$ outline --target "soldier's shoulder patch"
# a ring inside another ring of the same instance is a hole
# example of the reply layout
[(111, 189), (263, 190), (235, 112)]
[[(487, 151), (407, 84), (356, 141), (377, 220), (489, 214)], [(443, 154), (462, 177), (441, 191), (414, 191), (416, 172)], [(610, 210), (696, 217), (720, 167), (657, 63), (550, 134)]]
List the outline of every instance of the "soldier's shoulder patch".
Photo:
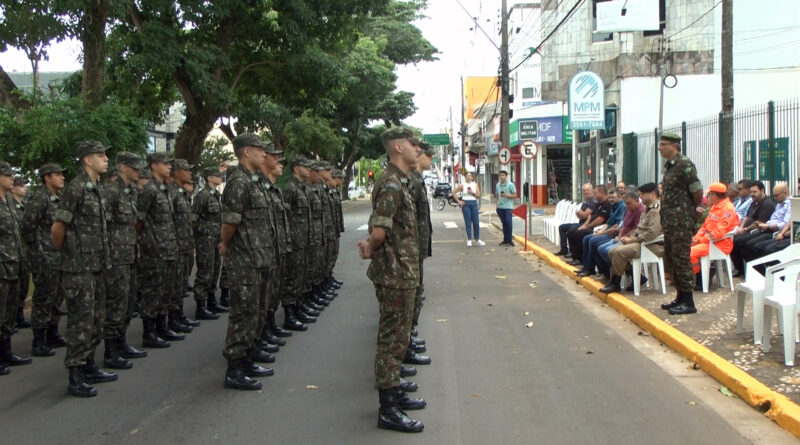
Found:
[(393, 182), (388, 182), (384, 184), (384, 188), (390, 190), (396, 191), (398, 192), (402, 190), (402, 188), (400, 184)]

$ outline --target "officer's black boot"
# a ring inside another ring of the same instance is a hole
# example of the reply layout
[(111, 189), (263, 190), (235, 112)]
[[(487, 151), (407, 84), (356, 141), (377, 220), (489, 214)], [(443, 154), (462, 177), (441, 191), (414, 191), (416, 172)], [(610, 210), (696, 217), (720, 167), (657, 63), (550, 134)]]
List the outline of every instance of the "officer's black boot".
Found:
[(324, 307), (316, 304), (311, 300), (307, 300), (309, 301), (304, 302), (303, 307), (304, 311), (309, 315), (319, 317)]
[(196, 300), (196, 311), (195, 315), (196, 319), (201, 320), (215, 320), (220, 318), (220, 315), (206, 308), (206, 301), (202, 300)]
[(111, 372), (106, 372), (97, 366), (94, 359), (94, 352), (87, 358), (86, 364), (82, 368), (85, 379), (85, 381), (91, 384), (112, 382), (118, 380), (118, 374)]
[(221, 288), (220, 302), (220, 306), (225, 307), (229, 309), (230, 307), (230, 289), (228, 288)]
[[(181, 320), (180, 311), (174, 310), (169, 312), (169, 318), (168, 325), (169, 329), (178, 333), (192, 333), (192, 327), (184, 324)], [(158, 333), (161, 335), (161, 332)]]
[(305, 331), (309, 328), (302, 323), (297, 319), (295, 311), (296, 311), (296, 306), (292, 304), (284, 306), (284, 321), (283, 328), (292, 331)]
[(93, 397), (97, 395), (96, 389), (89, 385), (87, 383), (81, 366), (69, 367), (69, 379), (68, 394), (78, 397)]
[(120, 356), (126, 359), (131, 359), (142, 358), (147, 357), (147, 351), (137, 349), (133, 347), (128, 344), (126, 338), (124, 334), (116, 339), (117, 344), (120, 354)]
[(245, 374), (244, 363), (240, 358), (235, 360), (228, 360), (228, 363), (224, 385), (225, 388), (228, 388), (242, 390), (257, 390), (261, 389), (262, 385), (260, 381), (252, 379)]
[(310, 302), (311, 301), (320, 307), (326, 307), (330, 305), (331, 301), (331, 300), (326, 299), (317, 294), (312, 294), (308, 297)]
[(41, 357), (46, 357), (55, 355), (55, 351), (54, 351), (46, 345), (45, 339), (46, 337), (46, 329), (42, 328), (38, 329), (33, 329), (33, 337), (32, 352), (32, 356)]
[(260, 348), (256, 347), (248, 351), (248, 356), (251, 361), (258, 363), (274, 363), (276, 360), (275, 356), (267, 352)]
[(177, 333), (170, 329), (168, 325), (167, 319), (167, 315), (163, 314), (159, 314), (156, 320), (156, 332), (160, 338), (169, 341), (180, 341), (185, 339), (185, 336)]
[(118, 338), (113, 338), (109, 339), (105, 339), (104, 362), (104, 367), (115, 369), (128, 369), (132, 368), (133, 364), (121, 356), (118, 344)]
[(342, 286), (344, 281), (338, 280), (332, 273), (330, 277), (333, 282), (340, 286)]
[(427, 349), (425, 345), (414, 342), (413, 338), (413, 336), (409, 342), (409, 344), (408, 348), (412, 349), (414, 352), (419, 353), (423, 353), (427, 351)]
[(155, 319), (142, 316), (143, 328), (142, 346), (146, 348), (167, 348), (171, 346), (169, 342), (159, 336), (157, 330), (157, 323)]
[(230, 308), (229, 307), (218, 304), (216, 298), (214, 289), (208, 293), (206, 308), (211, 312), (218, 314), (222, 313), (229, 312)]
[(693, 295), (691, 291), (683, 291), (680, 304), (674, 307), (669, 309), (669, 313), (673, 315), (693, 314), (697, 312), (693, 299)]
[(328, 278), (328, 282), (330, 286), (334, 289), (339, 290), (342, 286), (342, 282), (338, 280), (337, 281), (331, 273)]
[(404, 432), (422, 432), (425, 426), (418, 420), (410, 419), (397, 403), (396, 398), (396, 388), (379, 389), (379, 397), (380, 405), (377, 426), (383, 429), (389, 429)]
[(411, 341), (419, 345), (426, 345), (426, 340), (420, 337), (419, 337), (412, 335), (411, 337)]
[[(267, 325), (273, 336), (272, 340), (277, 340), (271, 342), (283, 347), (286, 343), (286, 341), (281, 339), (284, 337), (292, 337), (292, 332), (284, 329), (277, 325), (275, 321), (275, 310), (268, 310), (266, 319)], [(284, 311), (286, 310), (284, 305)]]
[(403, 361), (403, 363), (407, 364), (426, 365), (431, 363), (431, 358), (427, 356), (420, 355), (410, 349), (407, 349)]
[(610, 279), (608, 284), (604, 287), (600, 289), (600, 292), (608, 294), (614, 292), (620, 292), (621, 288), (620, 289), (621, 277), (616, 275), (612, 275)]
[(58, 329), (58, 324), (50, 324), (48, 326), (45, 338), (45, 343), (47, 347), (56, 348), (66, 346), (66, 341), (64, 337), (59, 334)]
[(21, 329), (22, 328), (29, 328), (31, 327), (31, 323), (29, 321), (25, 319), (24, 314), (24, 309), (21, 303), (21, 305), (18, 309), (18, 311), (16, 321), (16, 327)]
[(16, 355), (12, 352), (11, 345), (11, 338), (7, 336), (7, 338), (0, 340), (0, 364), (7, 366), (16, 366), (27, 365), (33, 362), (30, 357), (21, 357)]
[(200, 322), (196, 320), (189, 319), (186, 315), (184, 311), (184, 307), (182, 303), (179, 312), (180, 322), (185, 325), (192, 327), (196, 327), (200, 326)]

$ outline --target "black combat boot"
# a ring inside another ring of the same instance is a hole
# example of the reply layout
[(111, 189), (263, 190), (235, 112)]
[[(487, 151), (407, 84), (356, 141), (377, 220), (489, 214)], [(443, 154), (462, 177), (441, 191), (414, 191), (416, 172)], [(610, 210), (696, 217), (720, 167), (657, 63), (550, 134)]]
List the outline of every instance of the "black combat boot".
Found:
[(202, 300), (196, 300), (196, 311), (195, 315), (196, 319), (201, 320), (215, 320), (220, 318), (219, 314), (213, 311), (206, 308), (206, 301)]
[(299, 308), (302, 312), (309, 316), (318, 318), (321, 314), (322, 313), (318, 310), (317, 310), (312, 307), (307, 303), (303, 303)]
[(411, 335), (411, 341), (419, 345), (426, 345), (426, 343), (425, 339)]
[(221, 288), (220, 302), (220, 306), (228, 308), (230, 308), (230, 289), (228, 288)]
[(403, 391), (407, 393), (410, 392), (414, 392), (418, 391), (418, 386), (415, 382), (406, 380), (401, 378), (401, 382), (399, 386)]
[(12, 352), (11, 343), (11, 338), (7, 336), (7, 338), (0, 340), (0, 364), (7, 366), (16, 366), (27, 365), (33, 362), (30, 357), (21, 357), (16, 355)]
[[(275, 310), (268, 310), (266, 319), (266, 323), (272, 335), (271, 342), (280, 346), (284, 346), (287, 342), (281, 338), (285, 337), (292, 337), (292, 332), (284, 329), (277, 325), (275, 321)], [(285, 312), (285, 305), (284, 310)]]
[(58, 329), (58, 324), (50, 324), (48, 326), (45, 338), (45, 343), (48, 347), (55, 348), (62, 347), (66, 346), (66, 341), (64, 337), (59, 334)]
[(248, 351), (248, 355), (249, 359), (253, 362), (260, 363), (273, 363), (277, 360), (274, 355), (267, 352), (260, 348), (256, 347)]
[(322, 308), (326, 307), (330, 305), (331, 301), (321, 297), (321, 296), (314, 294), (313, 294), (309, 296), (307, 301), (311, 301), (312, 302), (318, 307), (322, 307)]
[(230, 360), (229, 358), (225, 378), (224, 387), (227, 388), (241, 390), (260, 390), (262, 386), (260, 381), (252, 379), (246, 375), (244, 367), (244, 362), (242, 359)]
[(46, 345), (46, 329), (41, 328), (39, 329), (33, 329), (33, 337), (32, 352), (32, 356), (41, 357), (46, 357), (55, 355), (55, 351)]
[(431, 358), (427, 356), (419, 355), (411, 349), (407, 349), (403, 361), (404, 364), (427, 365), (432, 362)]
[(417, 375), (417, 369), (413, 366), (409, 366), (401, 365), (401, 368), (400, 373), (401, 377), (409, 377)]
[(424, 409), (427, 404), (425, 400), (420, 398), (410, 398), (402, 388), (403, 387), (400, 386), (393, 388), (395, 392), (395, 400), (398, 405), (404, 410), (417, 410)]
[(68, 394), (78, 397), (93, 397), (97, 395), (97, 392), (95, 388), (87, 384), (83, 371), (82, 366), (69, 367), (69, 379)]
[(156, 332), (160, 338), (169, 341), (180, 341), (185, 339), (184, 335), (174, 332), (169, 326), (167, 320), (167, 315), (163, 314), (159, 314), (156, 320)]
[[(171, 330), (177, 333), (190, 333), (193, 331), (192, 327), (184, 324), (181, 320), (180, 311), (174, 310), (169, 312), (169, 320), (168, 325)], [(161, 335), (161, 332), (158, 333)]]
[(0, 364), (0, 376), (3, 375), (8, 375), (10, 372), (10, 368), (2, 364)]
[(389, 429), (404, 432), (423, 432), (424, 426), (420, 421), (409, 418), (396, 401), (396, 393), (395, 388), (379, 389), (379, 399), (380, 405), (377, 426), (383, 429)]
[(314, 323), (318, 320), (315, 317), (307, 315), (302, 308), (302, 306), (295, 306), (294, 310), (294, 314), (297, 320), (302, 323)]
[(285, 346), (286, 341), (276, 336), (274, 332), (274, 311), (270, 310), (267, 313), (266, 321), (262, 329), (261, 336), (261, 340), (277, 346)]
[(673, 308), (676, 307), (681, 304), (682, 300), (682, 294), (679, 290), (676, 297), (672, 302), (661, 304), (662, 305), (660, 307), (664, 310), (668, 310)]
[(324, 310), (326, 306), (321, 304), (318, 304), (314, 298), (308, 298), (310, 299), (306, 300), (305, 305), (310, 308), (320, 312), (324, 311)]
[(168, 348), (172, 345), (157, 334), (157, 323), (155, 319), (142, 316), (143, 326), (142, 346), (146, 348)]
[(621, 277), (616, 275), (612, 275), (608, 283), (605, 287), (601, 288), (599, 291), (606, 294), (614, 292), (620, 292), (621, 290), (620, 285)]
[(25, 319), (24, 314), (24, 307), (23, 309), (24, 302), (23, 301), (21, 305), (18, 309), (16, 320), (16, 327), (21, 329), (24, 328), (29, 328), (31, 327), (31, 323), (27, 320)]
[(133, 347), (128, 344), (126, 338), (126, 334), (116, 338), (117, 347), (120, 353), (120, 356), (126, 359), (134, 359), (147, 357), (147, 351), (137, 349)]
[(91, 384), (113, 382), (118, 379), (118, 374), (111, 372), (106, 372), (97, 366), (94, 359), (94, 352), (87, 359), (86, 365), (83, 365), (82, 369), (86, 382)]
[(693, 295), (691, 291), (684, 291), (681, 300), (680, 304), (676, 306), (669, 309), (668, 312), (672, 315), (678, 315), (693, 314), (697, 312), (693, 299)]
[(333, 282), (338, 285), (341, 286), (343, 285), (343, 281), (336, 279), (331, 273), (330, 277)]
[(277, 353), (280, 349), (278, 345), (269, 341), (269, 339), (274, 337), (268, 329), (266, 325), (263, 327), (257, 343), (260, 349), (268, 353)]
[[(184, 311), (184, 307), (182, 303), (179, 311), (180, 321), (181, 323), (188, 326), (193, 327), (198, 327), (200, 326), (200, 322), (196, 320), (189, 319), (186, 315)], [(204, 303), (204, 300), (200, 300), (203, 301)]]
[(245, 358), (243, 361), (244, 370), (245, 374), (249, 377), (265, 377), (274, 375), (274, 371), (272, 368), (268, 368), (262, 367), (254, 363), (254, 361), (249, 358)]
[(283, 328), (292, 331), (305, 331), (309, 328), (302, 323), (297, 319), (295, 311), (296, 311), (296, 305), (293, 304), (284, 306), (284, 321)]
[(112, 338), (108, 339), (105, 339), (104, 362), (104, 367), (115, 369), (129, 369), (134, 365), (129, 361), (122, 357), (118, 345), (118, 338)]
[(427, 351), (427, 349), (425, 345), (416, 343), (410, 340), (408, 348), (413, 350), (414, 352), (419, 353), (423, 353)]
[(208, 293), (206, 308), (211, 312), (218, 314), (222, 313), (229, 312), (230, 308), (229, 307), (218, 304), (216, 298), (214, 289)]

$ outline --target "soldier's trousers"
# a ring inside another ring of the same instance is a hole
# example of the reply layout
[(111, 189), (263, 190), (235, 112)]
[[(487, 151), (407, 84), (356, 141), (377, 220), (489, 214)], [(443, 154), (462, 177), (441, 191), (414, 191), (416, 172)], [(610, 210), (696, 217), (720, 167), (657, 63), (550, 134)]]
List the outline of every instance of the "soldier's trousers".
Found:
[(106, 315), (104, 329), (104, 338), (109, 339), (113, 339), (125, 335), (126, 325), (135, 304), (135, 265), (130, 264), (128, 265), (113, 265), (110, 270), (106, 273)]
[[(15, 284), (15, 280), (0, 279), (0, 323), (0, 339), (4, 339), (9, 338), (12, 334), (13, 326), (9, 327), (5, 322), (7, 310), (7, 302)], [(4, 267), (1, 263), (0, 267)]]
[[(21, 273), (20, 277), (12, 281), (8, 292), (5, 307), (5, 315), (2, 321), (4, 331), (9, 332), (9, 336), (13, 333), (16, 323), (19, 306), (20, 283), (23, 275)], [(25, 279), (27, 279), (27, 275), (25, 275)]]
[(416, 288), (414, 300), (414, 304), (412, 322), (412, 327), (417, 326), (419, 319), (423, 303), (422, 297), (424, 293), (423, 276), (423, 264), (424, 262), (421, 258), (419, 262), (420, 278), (419, 283), (419, 287)]
[[(176, 273), (173, 277), (173, 281), (171, 291), (168, 298), (168, 311), (175, 311), (180, 310), (183, 305), (183, 301), (187, 288), (186, 288), (193, 264), (193, 255), (190, 253), (180, 253), (176, 265)], [(187, 267), (189, 267), (189, 272), (187, 273)]]
[(267, 310), (276, 310), (283, 299), (281, 291), (282, 289), (282, 276), (283, 266), (286, 262), (287, 254), (278, 254), (278, 263), (277, 267), (273, 269), (268, 278), (269, 280)]
[(183, 283), (181, 286), (181, 294), (185, 293), (191, 286), (190, 282), (192, 270), (194, 267), (195, 258), (194, 257), (194, 250), (189, 252), (181, 253), (182, 261), (182, 267)]
[(274, 273), (274, 269), (235, 268), (229, 270), (231, 285), (230, 291), (231, 307), (228, 322), (228, 327), (223, 354), (226, 359), (233, 360), (246, 358), (249, 350), (254, 347), (263, 327), (269, 290), (269, 273)]
[(228, 271), (226, 267), (224, 258), (220, 258), (222, 266), (221, 267), (221, 271), (220, 275), (219, 284), (220, 289), (230, 289), (230, 280)]
[(222, 267), (222, 262), (217, 250), (217, 239), (214, 237), (196, 237), (196, 264), (197, 268), (195, 277), (194, 290), (196, 300), (205, 300), (211, 293), (215, 292)]
[(340, 238), (336, 237), (327, 241), (325, 261), (326, 263), (324, 270), (324, 277), (331, 275), (335, 267), (338, 258), (339, 246), (339, 239)]
[(32, 278), (30, 269), (26, 261), (22, 268), (21, 274), (17, 291), (17, 304), (16, 309), (14, 313), (16, 314), (20, 308), (24, 308), (30, 288), (30, 284)]
[(62, 272), (61, 283), (61, 288), (67, 303), (68, 318), (67, 317), (65, 366), (70, 367), (84, 365), (89, 357), (94, 354), (95, 349), (100, 343), (103, 337), (105, 314), (105, 298), (106, 294), (104, 273), (100, 272), (88, 273), (74, 273)]
[[(664, 254), (665, 268), (672, 271), (673, 281), (678, 290), (684, 292), (692, 292), (694, 287), (695, 280), (690, 259), (690, 254), (692, 239), (694, 232), (694, 223), (692, 219), (690, 224), (674, 224), (664, 225), (663, 229), (664, 233)], [(669, 221), (669, 220), (662, 215), (662, 221)]]
[(386, 389), (400, 385), (400, 371), (402, 363), (410, 338), (413, 308), (416, 288), (398, 289), (375, 285), (376, 296), (379, 303), (379, 311), (380, 315), (374, 369), (377, 389)]
[(32, 298), (31, 324), (33, 329), (44, 329), (51, 325), (58, 325), (60, 317), (58, 313), (58, 309), (63, 301), (63, 295), (60, 291), (60, 283), (61, 271), (45, 270), (33, 273), (34, 290)]
[(288, 253), (282, 263), (282, 272), (281, 298), (284, 306), (296, 303), (305, 291), (307, 271), (306, 266), (306, 261), (308, 254), (306, 249), (293, 248), (293, 251)]
[(322, 245), (311, 248), (309, 252), (312, 263), (309, 267), (310, 271), (309, 279), (314, 286), (320, 285), (324, 277), (325, 257), (327, 244), (324, 240)]
[(174, 277), (178, 274), (178, 260), (167, 260), (150, 258), (144, 257), (140, 266), (142, 279), (140, 286), (142, 293), (141, 309), (143, 317), (150, 318), (156, 318), (161, 314), (166, 314), (168, 310), (175, 286), (176, 281)]

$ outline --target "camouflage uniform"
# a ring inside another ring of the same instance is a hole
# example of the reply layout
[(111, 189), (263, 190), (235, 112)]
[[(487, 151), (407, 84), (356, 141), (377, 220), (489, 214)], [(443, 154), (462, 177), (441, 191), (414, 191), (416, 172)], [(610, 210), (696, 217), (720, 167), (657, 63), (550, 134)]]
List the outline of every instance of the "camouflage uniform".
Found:
[(282, 288), (282, 284), (283, 268), (292, 250), (290, 228), (287, 207), (284, 202), (282, 191), (267, 179), (266, 184), (268, 195), (272, 203), (274, 227), (274, 247), (276, 251), (277, 264), (276, 271), (271, 278), (270, 289), (270, 299), (268, 303), (268, 309), (273, 311), (277, 309), (280, 303), (291, 304), (288, 298), (281, 292)]
[(317, 286), (321, 284), (322, 280), (322, 275), (321, 271), (324, 258), (325, 250), (323, 204), (321, 196), (321, 188), (320, 184), (310, 185), (306, 187), (310, 210), (310, 233), (309, 246), (307, 252), (308, 256), (307, 264), (306, 291), (311, 290), (311, 286)]
[(283, 305), (296, 304), (306, 290), (308, 273), (307, 264), (309, 257), (308, 250), (310, 235), (310, 207), (306, 183), (291, 176), (283, 191), (284, 201), (290, 216), (291, 226), (291, 249), (282, 264), (282, 292)]
[(227, 333), (223, 355), (229, 360), (239, 360), (248, 358), (248, 351), (254, 348), (261, 332), (269, 294), (269, 283), (271, 275), (275, 273), (276, 259), (274, 244), (270, 230), (264, 230), (274, 224), (268, 195), (262, 175), (240, 165), (228, 171), (228, 181), (222, 196), (222, 223), (238, 226), (225, 256), (231, 283), (231, 306)]
[(109, 339), (115, 339), (124, 335), (135, 306), (136, 272), (136, 243), (137, 239), (135, 225), (138, 213), (136, 203), (137, 198), (136, 187), (133, 183), (126, 185), (122, 179), (118, 177), (106, 187), (106, 203), (109, 216), (108, 221), (108, 230), (111, 243), (111, 267), (107, 274), (106, 283), (107, 289), (105, 329), (104, 338)]
[(336, 254), (340, 236), (338, 219), (334, 199), (334, 190), (324, 184), (321, 187), (321, 194), (323, 205), (323, 220), (325, 247), (324, 257), (320, 273), (321, 279), (324, 280), (333, 270), (335, 266)]
[(419, 283), (419, 253), (415, 204), (409, 188), (409, 178), (393, 164), (389, 163), (383, 174), (374, 187), (372, 198), (373, 212), (369, 220), (370, 231), (375, 227), (380, 227), (386, 230), (385, 242), (374, 252), (367, 274), (374, 285), (379, 304), (380, 318), (374, 369), (377, 389), (387, 389), (399, 386), (401, 364), (409, 342), (410, 337), (415, 293)]
[(430, 208), (423, 178), (418, 171), (414, 170), (410, 174), (411, 192), (415, 203), (417, 223), (417, 231), (419, 251), (419, 260), (420, 280), (415, 297), (413, 319), (413, 326), (417, 326), (423, 303), (422, 297), (424, 292), (423, 275), (423, 263), (425, 259), (431, 255), (431, 241), (432, 227), (430, 217)]
[[(13, 322), (16, 315), (16, 311), (11, 318), (11, 324), (5, 322), (9, 318), (7, 312), (7, 302), (12, 296), (12, 291), (20, 276), (22, 258), (22, 244), (17, 213), (13, 210), (14, 200), (10, 193), (6, 193), (5, 202), (0, 201), (0, 321), (4, 321), (0, 326), (0, 339), (5, 342), (10, 338), (13, 332)], [(0, 166), (0, 173), (5, 174), (12, 169), (8, 164), (3, 162)], [(2, 363), (0, 369), (3, 369)]]
[[(176, 183), (168, 187), (173, 204), (179, 250), (178, 273), (175, 277), (176, 281), (169, 307), (171, 311), (181, 310), (183, 303), (183, 298), (189, 286), (189, 281), (194, 264), (194, 238), (193, 221), (195, 220), (190, 199), (185, 189)], [(190, 170), (191, 165), (180, 159), (176, 159), (175, 164)], [(199, 300), (204, 300), (205, 296), (201, 297), (196, 293), (195, 298)]]
[(66, 228), (61, 255), (61, 290), (67, 303), (68, 317), (66, 336), (67, 340), (67, 349), (64, 363), (68, 367), (82, 366), (93, 358), (95, 349), (102, 339), (105, 316), (105, 274), (110, 264), (109, 245), (103, 187), (100, 183), (92, 183), (87, 172), (82, 169), (77, 177), (65, 187), (59, 206), (53, 220), (63, 222)]
[(220, 239), (220, 233), (222, 209), (221, 204), (221, 195), (213, 188), (206, 186), (201, 189), (194, 198), (192, 204), (192, 209), (197, 222), (197, 228), (195, 234), (195, 242), (197, 269), (195, 278), (194, 289), (196, 298), (207, 298), (215, 293), (221, 270), (222, 262), (217, 249)]
[(665, 267), (672, 272), (676, 286), (679, 291), (691, 293), (694, 287), (694, 278), (690, 258), (690, 252), (692, 241), (696, 226), (696, 218), (695, 205), (692, 195), (698, 191), (702, 191), (702, 185), (698, 178), (695, 166), (689, 158), (681, 154), (666, 163), (663, 178), (663, 195), (661, 199), (661, 219), (664, 233)]

